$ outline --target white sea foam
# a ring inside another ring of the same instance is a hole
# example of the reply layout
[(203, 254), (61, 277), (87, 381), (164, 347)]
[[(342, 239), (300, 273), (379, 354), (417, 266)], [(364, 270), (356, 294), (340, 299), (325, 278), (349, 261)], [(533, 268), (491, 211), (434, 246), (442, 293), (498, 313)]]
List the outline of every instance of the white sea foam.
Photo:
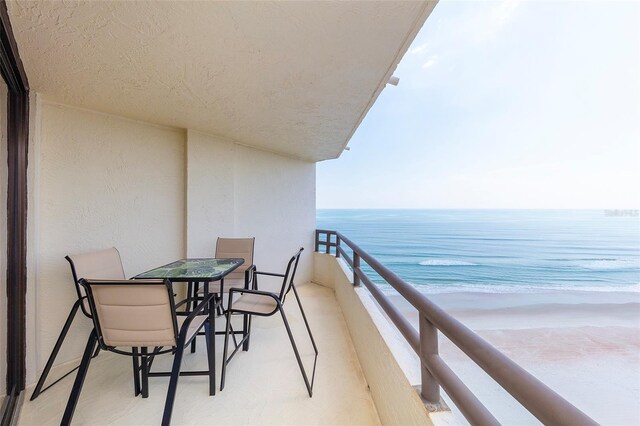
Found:
[[(594, 292), (617, 292), (640, 293), (640, 283), (624, 285), (603, 285), (599, 286), (567, 285), (526, 285), (492, 284), (471, 284), (467, 283), (443, 285), (418, 284), (410, 282), (409, 284), (424, 294), (461, 293), (480, 293), (503, 294), (517, 293), (522, 294), (541, 293), (561, 291)], [(398, 293), (387, 283), (378, 285), (385, 295), (394, 295)]]
[(477, 266), (477, 264), (469, 262), (457, 260), (449, 259), (428, 259), (423, 261), (419, 262), (419, 265), (426, 266)]
[(637, 262), (627, 259), (606, 259), (584, 259), (577, 262), (577, 265), (582, 268), (594, 270), (604, 270), (625, 269), (629, 268), (640, 267)]

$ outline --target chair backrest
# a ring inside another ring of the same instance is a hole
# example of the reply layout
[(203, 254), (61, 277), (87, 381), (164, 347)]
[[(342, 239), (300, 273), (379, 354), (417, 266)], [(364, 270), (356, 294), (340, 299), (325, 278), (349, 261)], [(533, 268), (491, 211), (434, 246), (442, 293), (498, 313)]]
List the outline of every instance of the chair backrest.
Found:
[(227, 278), (234, 279), (244, 279), (244, 272), (253, 265), (255, 238), (217, 238), (215, 257), (218, 258), (240, 258), (244, 259), (244, 263), (234, 271), (227, 275)]
[(301, 247), (298, 251), (289, 261), (286, 270), (281, 291), (279, 296), (281, 303), (284, 303), (286, 296), (291, 289), (291, 287), (294, 283), (294, 279), (297, 268), (301, 254), (304, 249)]
[[(76, 290), (79, 299), (83, 298), (86, 294), (84, 289), (80, 284), (80, 279), (122, 280), (126, 279), (119, 252), (115, 247), (77, 255), (68, 255), (65, 258), (70, 264)], [(83, 303), (81, 306), (85, 315), (90, 316), (89, 308), (87, 303)]]
[(165, 346), (172, 347), (176, 346), (178, 331), (172, 287), (168, 280), (103, 280), (81, 279), (79, 284), (85, 289), (95, 327), (101, 347), (107, 350), (117, 347), (160, 347)]

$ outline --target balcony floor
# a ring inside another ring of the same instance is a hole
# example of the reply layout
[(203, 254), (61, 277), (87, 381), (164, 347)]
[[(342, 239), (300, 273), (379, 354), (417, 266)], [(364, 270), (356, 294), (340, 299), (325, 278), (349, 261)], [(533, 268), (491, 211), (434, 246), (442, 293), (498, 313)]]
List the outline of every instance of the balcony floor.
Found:
[[(298, 288), (318, 346), (319, 354), (313, 398), (309, 398), (287, 337), (285, 329), (279, 316), (265, 318), (255, 317), (250, 351), (238, 353), (228, 367), (226, 388), (211, 398), (208, 394), (208, 382), (206, 377), (180, 377), (172, 421), (176, 425), (229, 424), (278, 424), (375, 425), (380, 423), (340, 309), (332, 290), (313, 284), (305, 284)], [(150, 395), (148, 399), (133, 396), (131, 358), (103, 351), (91, 364), (73, 420), (78, 425), (126, 424), (131, 425), (160, 424), (169, 380), (165, 377), (150, 377)], [(56, 425), (60, 422), (75, 375), (71, 375), (32, 402), (28, 400), (31, 390), (27, 391), (19, 422), (22, 425)], [(313, 361), (313, 352), (292, 293), (285, 306), (286, 312), (304, 362), (310, 374)], [(206, 353), (204, 349), (204, 338), (200, 337), (196, 354), (185, 354), (182, 371), (206, 368)], [(163, 355), (154, 360), (154, 371), (169, 370), (173, 356)], [(223, 336), (217, 336), (217, 381), (219, 386)], [(216, 323), (219, 330), (223, 327), (224, 319), (220, 317)]]

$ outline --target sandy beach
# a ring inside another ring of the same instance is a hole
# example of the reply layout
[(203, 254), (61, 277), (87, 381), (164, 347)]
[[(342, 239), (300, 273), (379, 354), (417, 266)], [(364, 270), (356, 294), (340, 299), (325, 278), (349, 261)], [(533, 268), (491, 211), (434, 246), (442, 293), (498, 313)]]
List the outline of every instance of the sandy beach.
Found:
[[(549, 291), (536, 293), (516, 293), (506, 294), (459, 292), (428, 295), (432, 300), (506, 354), (531, 373), (600, 423), (607, 425), (640, 425), (640, 293), (621, 292)], [(539, 424), (536, 420), (448, 340), (441, 335), (440, 351), (443, 358), (500, 421), (506, 425)], [(414, 323), (418, 320), (415, 310), (396, 296), (394, 300)], [(462, 423), (464, 418), (456, 416)]]

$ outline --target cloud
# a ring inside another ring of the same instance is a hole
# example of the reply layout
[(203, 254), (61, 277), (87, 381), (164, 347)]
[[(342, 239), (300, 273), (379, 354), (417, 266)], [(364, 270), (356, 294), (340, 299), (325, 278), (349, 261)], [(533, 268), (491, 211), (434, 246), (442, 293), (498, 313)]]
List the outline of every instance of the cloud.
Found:
[(431, 67), (437, 63), (437, 60), (438, 56), (433, 56), (433, 57), (426, 61), (422, 66), (423, 69), (427, 69)]
[(520, 0), (509, 0), (511, 1), (502, 2), (497, 4), (494, 10), (493, 16), (494, 18), (494, 25), (501, 26), (507, 23), (510, 19), (514, 13), (516, 9), (520, 6), (521, 2)]
[(413, 55), (418, 54), (425, 52), (429, 45), (428, 43), (424, 43), (412, 48), (409, 52), (409, 54)]
[[(431, 88), (435, 85), (458, 85), (460, 82), (448, 75), (437, 73), (444, 73), (456, 64), (477, 61), (480, 50), (486, 52), (500, 43), (502, 35), (510, 31), (513, 23), (525, 16), (528, 2), (520, 0), (508, 0), (506, 1), (460, 1), (442, 2), (435, 10), (434, 15), (428, 19), (423, 29), (414, 41), (403, 61), (399, 65), (398, 74), (403, 80), (403, 85), (409, 85), (415, 88)], [(462, 70), (458, 73), (464, 81), (471, 81), (468, 75)], [(469, 91), (465, 89), (460, 91), (463, 97), (468, 96)], [(481, 60), (478, 66), (484, 66)], [(430, 78), (424, 78), (428, 73)]]

